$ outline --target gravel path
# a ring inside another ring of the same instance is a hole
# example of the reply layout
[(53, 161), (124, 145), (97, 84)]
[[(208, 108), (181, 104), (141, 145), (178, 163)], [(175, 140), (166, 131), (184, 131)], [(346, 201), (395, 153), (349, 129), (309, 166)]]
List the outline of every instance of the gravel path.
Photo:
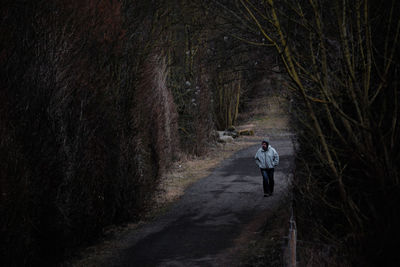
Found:
[(280, 164), (275, 171), (275, 191), (272, 197), (263, 197), (261, 174), (253, 159), (257, 149), (261, 144), (257, 143), (239, 151), (230, 158), (224, 161), (206, 178), (200, 180), (187, 189), (183, 197), (171, 207), (169, 211), (155, 221), (140, 228), (127, 236), (124, 241), (126, 249), (111, 254), (105, 266), (234, 266), (238, 264), (238, 250), (234, 248), (242, 245), (247, 241), (246, 236), (257, 231), (268, 219), (268, 214), (276, 207), (287, 192), (289, 177), (294, 164), (293, 147), (290, 133), (285, 133), (269, 137), (270, 143), (278, 152), (280, 156)]

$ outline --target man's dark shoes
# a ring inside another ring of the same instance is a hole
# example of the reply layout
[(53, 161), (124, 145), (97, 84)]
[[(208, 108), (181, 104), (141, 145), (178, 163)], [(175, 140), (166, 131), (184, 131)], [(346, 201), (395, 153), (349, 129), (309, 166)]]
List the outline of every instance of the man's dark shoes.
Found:
[(264, 197), (269, 197), (271, 195), (267, 193), (268, 194), (264, 194)]

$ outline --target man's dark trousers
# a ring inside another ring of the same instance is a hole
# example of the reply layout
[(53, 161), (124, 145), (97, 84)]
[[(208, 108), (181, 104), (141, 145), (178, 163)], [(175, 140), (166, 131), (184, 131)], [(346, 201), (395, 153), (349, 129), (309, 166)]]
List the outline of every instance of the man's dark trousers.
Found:
[(266, 169), (260, 169), (263, 177), (263, 186), (264, 194), (272, 194), (274, 189), (274, 168), (270, 168)]

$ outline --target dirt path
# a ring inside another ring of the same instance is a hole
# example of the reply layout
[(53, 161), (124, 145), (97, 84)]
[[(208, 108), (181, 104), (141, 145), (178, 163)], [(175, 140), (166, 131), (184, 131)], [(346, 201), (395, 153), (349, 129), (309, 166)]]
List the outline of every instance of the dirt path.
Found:
[[(181, 199), (174, 203), (168, 211), (152, 222), (144, 225), (124, 236), (120, 242), (117, 249), (110, 250), (102, 263), (96, 262), (96, 266), (233, 266), (238, 265), (240, 251), (268, 220), (268, 216), (278, 205), (287, 192), (288, 183), (294, 160), (291, 134), (283, 127), (278, 127), (283, 122), (283, 117), (277, 113), (260, 122), (267, 127), (257, 127), (256, 137), (246, 139), (246, 147), (224, 161), (207, 177), (196, 182), (187, 189)], [(261, 174), (253, 159), (254, 155), (259, 147), (261, 136), (268, 136), (270, 143), (278, 152), (280, 156), (280, 165), (275, 171), (275, 191), (273, 196), (267, 198), (263, 197)]]

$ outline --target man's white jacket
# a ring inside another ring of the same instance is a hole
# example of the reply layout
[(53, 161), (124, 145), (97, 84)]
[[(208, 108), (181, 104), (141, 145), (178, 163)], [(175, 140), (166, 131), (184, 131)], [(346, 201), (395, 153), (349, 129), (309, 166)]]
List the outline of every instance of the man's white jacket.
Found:
[(255, 156), (256, 163), (259, 167), (263, 169), (272, 168), (276, 167), (279, 163), (279, 156), (275, 149), (269, 145), (267, 150), (265, 151), (261, 148), (260, 147)]

